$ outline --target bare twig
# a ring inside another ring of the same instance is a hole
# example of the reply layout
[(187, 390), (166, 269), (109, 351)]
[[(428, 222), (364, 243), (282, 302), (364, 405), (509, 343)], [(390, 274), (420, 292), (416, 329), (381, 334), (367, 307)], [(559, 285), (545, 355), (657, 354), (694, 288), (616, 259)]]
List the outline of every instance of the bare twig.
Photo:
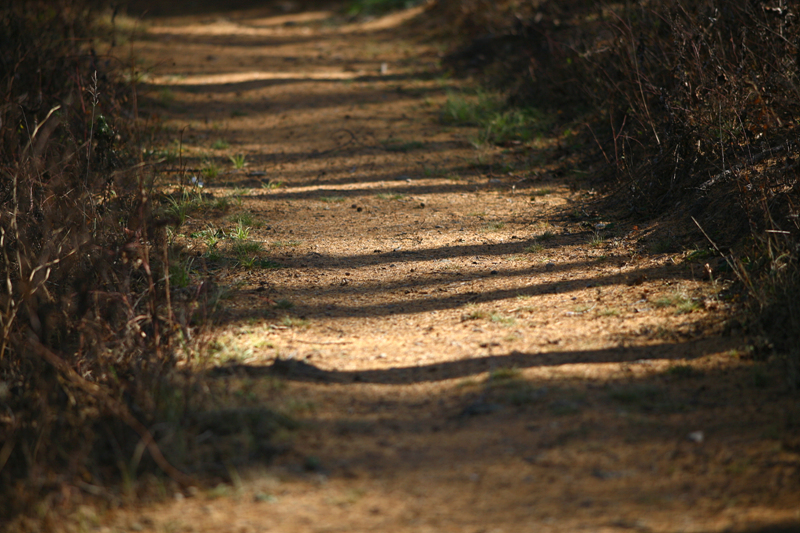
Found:
[(597, 138), (593, 130), (589, 124), (588, 122), (585, 124), (591, 133), (596, 143), (600, 149), (608, 165), (611, 166), (611, 162), (608, 157), (602, 145)]
[(293, 342), (296, 342), (304, 344), (321, 345), (339, 345), (350, 344), (352, 341), (306, 341), (298, 339), (293, 339)]
[(89, 141), (87, 148), (87, 169), (86, 182), (87, 188), (89, 182), (92, 150), (94, 125), (96, 108), (99, 103), (99, 95), (97, 73), (95, 70), (92, 77), (92, 86), (86, 90), (92, 97), (91, 103), (92, 107)]
[(747, 275), (733, 260), (723, 253), (714, 241), (710, 237), (695, 218), (691, 217), (692, 220), (701, 232), (713, 247), (723, 258), (731, 269), (743, 284), (747, 285), (752, 294), (756, 294), (752, 281)]
[(40, 343), (32, 343), (39, 356), (56, 369), (71, 382), (80, 389), (96, 399), (103, 406), (133, 429), (139, 435), (154, 461), (162, 470), (174, 480), (184, 486), (193, 485), (194, 479), (176, 468), (165, 459), (149, 430), (137, 419), (132, 415), (126, 406), (114, 398), (98, 384), (88, 381), (82, 377), (60, 357)]

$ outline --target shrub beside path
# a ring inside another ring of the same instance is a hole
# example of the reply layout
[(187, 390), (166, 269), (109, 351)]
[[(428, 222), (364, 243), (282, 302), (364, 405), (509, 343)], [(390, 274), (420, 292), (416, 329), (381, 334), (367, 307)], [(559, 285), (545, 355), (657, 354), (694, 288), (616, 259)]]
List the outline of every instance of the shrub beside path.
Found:
[(165, 191), (182, 179), (202, 181), (203, 208), (191, 209), (173, 238), (188, 249), (186, 269), (206, 270), (228, 294), (220, 302), (206, 382), (251, 406), (267, 406), (290, 414), (301, 426), (274, 443), (284, 451), (271, 462), (229, 466), (230, 482), (207, 490), (177, 492), (160, 503), (123, 508), (98, 519), (109, 530), (258, 532), (263, 531), (755, 531), (760, 526), (800, 522), (800, 409), (775, 367), (755, 360), (730, 313), (729, 283), (714, 272), (708, 277), (703, 245), (682, 253), (649, 238), (653, 226), (616, 221), (591, 210), (594, 193), (565, 135), (557, 132), (520, 144), (481, 145), (476, 128), (448, 125), (439, 118), (444, 105), (470, 101), (468, 85), (438, 71), (443, 47), (414, 31), (429, 22), (422, 8), (364, 22), (333, 22), (327, 11), (286, 12), (266, 7), (206, 15), (153, 18), (133, 49), (149, 70), (141, 114), (160, 127)]

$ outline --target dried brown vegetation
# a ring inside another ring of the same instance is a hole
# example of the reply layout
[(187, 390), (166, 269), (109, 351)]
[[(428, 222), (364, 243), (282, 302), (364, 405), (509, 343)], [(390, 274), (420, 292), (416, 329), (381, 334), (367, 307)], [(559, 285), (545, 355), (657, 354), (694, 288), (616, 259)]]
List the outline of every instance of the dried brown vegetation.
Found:
[(457, 21), (457, 29), (470, 37), (465, 46), (450, 57), (455, 66), (491, 73), (491, 78), (511, 87), (510, 104), (557, 106), (569, 127), (582, 128), (585, 140), (596, 148), (595, 166), (612, 200), (628, 216), (641, 220), (667, 216), (683, 244), (703, 242), (724, 258), (749, 296), (754, 330), (762, 332), (781, 356), (789, 355), (790, 383), (796, 385), (797, 349), (800, 313), (797, 308), (798, 260), (800, 242), (797, 127), (800, 116), (800, 14), (792, 4), (780, 1), (691, 2), (662, 0), (621, 3), (589, 2), (441, 1), (435, 10)]
[(204, 455), (189, 437), (208, 422), (196, 413), (204, 404), (196, 381), (178, 368), (180, 361), (197, 353), (194, 328), (214, 293), (201, 283), (181, 288), (180, 294), (170, 284), (169, 267), (181, 251), (170, 248), (166, 235), (171, 221), (152, 198), (152, 172), (137, 156), (136, 91), (123, 81), (118, 61), (96, 53), (92, 43), (97, 34), (98, 2), (71, 0), (62, 2), (20, 2), (0, 9), (0, 270), (0, 485), (0, 516), (8, 517), (38, 502), (40, 513), (59, 500), (70, 499), (79, 487), (92, 494), (104, 494), (102, 486), (122, 480), (129, 491), (137, 489), (136, 476), (144, 470), (166, 473), (175, 483), (190, 483), (186, 471), (215, 465), (213, 450)]

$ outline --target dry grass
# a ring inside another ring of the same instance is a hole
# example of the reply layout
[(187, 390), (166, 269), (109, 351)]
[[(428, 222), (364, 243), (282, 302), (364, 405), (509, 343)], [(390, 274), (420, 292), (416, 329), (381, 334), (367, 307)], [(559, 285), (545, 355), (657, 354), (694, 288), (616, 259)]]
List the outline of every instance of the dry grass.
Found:
[[(666, 228), (681, 235), (657, 237), (657, 249), (671, 252), (686, 246), (712, 244), (717, 255), (726, 255), (742, 288), (749, 294), (751, 324), (768, 336), (779, 353), (790, 354), (790, 368), (797, 368), (797, 309), (799, 220), (796, 169), (800, 148), (793, 140), (800, 110), (799, 71), (796, 48), (800, 27), (793, 23), (798, 14), (794, 7), (779, 8), (740, 0), (700, 4), (683, 0), (619, 4), (573, 1), (538, 4), (509, 0), (487, 6), (464, 0), (441, 1), (433, 11), (449, 21), (466, 44), (449, 56), (450, 65), (483, 70), (489, 86), (510, 87), (509, 103), (524, 109), (531, 102), (558, 110), (562, 128), (584, 140), (583, 150), (596, 152), (586, 162), (602, 169), (608, 197), (623, 215), (646, 221), (680, 210), (690, 229)], [(797, 372), (789, 372), (791, 385), (796, 385)]]
[(0, 65), (0, 280), (0, 397), (5, 409), (0, 422), (0, 514), (7, 519), (22, 511), (48, 515), (62, 487), (81, 485), (101, 487), (120, 482), (128, 494), (140, 490), (139, 475), (148, 471), (160, 473), (168, 483), (185, 485), (193, 482), (187, 471), (220, 462), (193, 438), (216, 422), (204, 411), (206, 395), (191, 374), (178, 370), (179, 362), (206, 354), (197, 326), (203, 323), (218, 292), (195, 273), (181, 250), (169, 244), (168, 229), (182, 222), (168, 206), (153, 201), (151, 176), (144, 172), (135, 138), (142, 136), (130, 116), (136, 116), (136, 93), (110, 62), (99, 62), (95, 50), (82, 45), (97, 36), (93, 24), (99, 12), (97, 2), (70, 0), (57, 11), (44, 2), (26, 2), (0, 8), (4, 57)]

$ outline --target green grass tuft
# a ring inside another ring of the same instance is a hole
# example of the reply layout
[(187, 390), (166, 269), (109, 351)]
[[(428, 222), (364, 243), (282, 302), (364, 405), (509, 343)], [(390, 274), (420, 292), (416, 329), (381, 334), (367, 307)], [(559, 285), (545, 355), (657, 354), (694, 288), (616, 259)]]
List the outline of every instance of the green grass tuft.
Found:
[(209, 180), (212, 180), (219, 176), (220, 170), (219, 166), (212, 160), (205, 160), (201, 165), (200, 171), (202, 176)]
[(534, 253), (538, 253), (544, 250), (544, 246), (541, 244), (537, 243), (527, 246), (524, 250), (524, 252), (533, 254)]
[(241, 241), (233, 244), (232, 249), (233, 253), (238, 257), (241, 258), (246, 256), (250, 256), (261, 251), (263, 249), (262, 244), (258, 242), (248, 241)]
[(230, 160), (234, 166), (235, 169), (240, 170), (244, 168), (247, 165), (246, 158), (243, 154), (236, 154), (238, 155), (233, 155), (229, 157)]
[(279, 299), (275, 301), (275, 307), (278, 309), (286, 310), (291, 309), (294, 307), (294, 303), (287, 299)]
[(666, 374), (678, 378), (685, 378), (697, 376), (700, 373), (690, 365), (686, 364), (677, 364), (672, 366), (667, 369)]
[(517, 108), (506, 106), (501, 97), (494, 94), (482, 92), (473, 97), (459, 93), (450, 93), (440, 113), (441, 123), (465, 126), (475, 126), (480, 128), (476, 144), (503, 144), (511, 142), (527, 142), (551, 128), (554, 122), (551, 116), (536, 108), (530, 107)]

